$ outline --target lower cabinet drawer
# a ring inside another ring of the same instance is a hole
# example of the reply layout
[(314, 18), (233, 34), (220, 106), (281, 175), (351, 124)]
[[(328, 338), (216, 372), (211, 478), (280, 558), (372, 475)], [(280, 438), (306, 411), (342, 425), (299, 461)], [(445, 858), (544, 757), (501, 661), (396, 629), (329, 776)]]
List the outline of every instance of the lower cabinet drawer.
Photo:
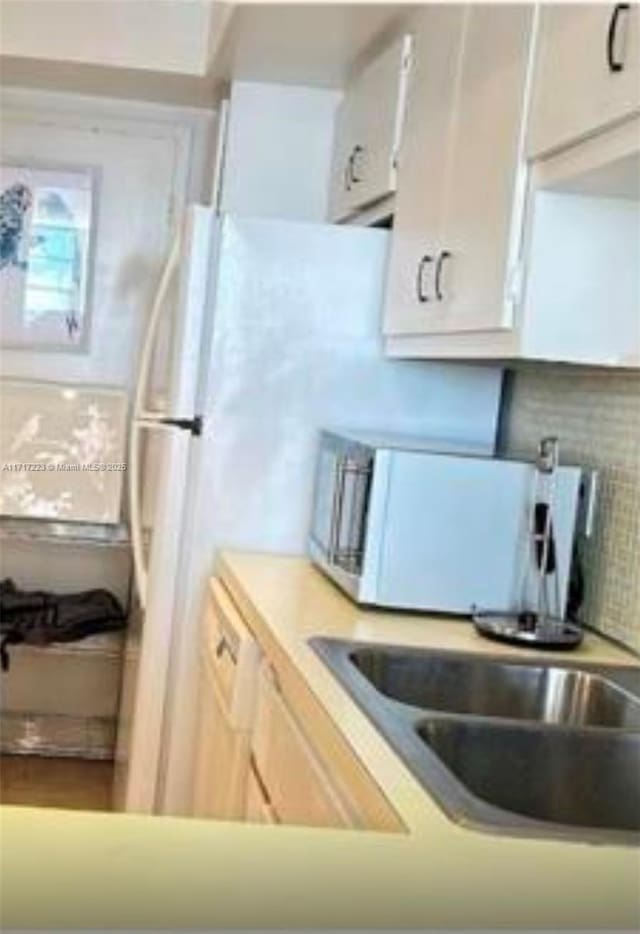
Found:
[(263, 662), (260, 669), (255, 729), (252, 743), (254, 763), (269, 800), (270, 806), (280, 823), (327, 827), (353, 827), (347, 807), (331, 781), (323, 764), (313, 748), (276, 685), (269, 663)]

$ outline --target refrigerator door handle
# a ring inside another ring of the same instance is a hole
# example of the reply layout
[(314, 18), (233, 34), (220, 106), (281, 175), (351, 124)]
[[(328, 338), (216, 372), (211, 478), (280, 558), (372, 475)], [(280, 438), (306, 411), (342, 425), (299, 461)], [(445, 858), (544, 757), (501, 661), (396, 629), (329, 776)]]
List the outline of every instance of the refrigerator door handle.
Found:
[(146, 412), (145, 407), (147, 386), (155, 341), (171, 282), (178, 269), (181, 252), (181, 234), (179, 230), (174, 237), (171, 249), (160, 278), (151, 310), (140, 357), (137, 383), (135, 388), (133, 418), (153, 417), (156, 413)]
[(130, 423), (128, 487), (130, 522), (134, 575), (141, 607), (145, 608), (148, 575), (145, 557), (139, 484), (140, 480), (141, 453), (140, 448), (140, 431), (142, 427), (152, 427), (157, 414), (146, 411), (145, 406), (148, 378), (152, 360), (154, 344), (171, 282), (178, 268), (181, 250), (181, 234), (177, 231), (159, 281), (151, 310), (140, 357), (138, 376), (135, 390), (133, 411)]
[(145, 610), (148, 581), (148, 564), (145, 551), (145, 538), (141, 494), (141, 461), (142, 455), (140, 441), (141, 431), (171, 433), (182, 428), (193, 431), (186, 425), (175, 425), (176, 420), (166, 419), (135, 419), (131, 421), (129, 449), (129, 462), (128, 481), (130, 530), (133, 561), (134, 578), (141, 608)]

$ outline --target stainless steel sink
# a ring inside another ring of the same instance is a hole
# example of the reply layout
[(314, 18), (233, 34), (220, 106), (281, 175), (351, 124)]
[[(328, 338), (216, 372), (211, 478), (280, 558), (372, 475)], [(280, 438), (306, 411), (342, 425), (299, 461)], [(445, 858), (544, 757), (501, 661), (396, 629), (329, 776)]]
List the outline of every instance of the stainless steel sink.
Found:
[(532, 720), (542, 723), (640, 729), (640, 700), (598, 673), (561, 667), (511, 663), (466, 656), (444, 655), (402, 649), (364, 648), (351, 651), (348, 657), (356, 669), (381, 693), (400, 702), (427, 710), (501, 718)]
[(429, 792), (453, 819), (487, 830), (541, 836), (576, 838), (598, 842), (640, 845), (640, 669), (496, 660), (458, 653), (438, 652), (315, 638), (310, 643)]
[[(640, 733), (620, 732), (602, 734), (572, 730), (543, 730), (513, 725), (440, 719), (423, 721), (417, 727), (418, 736), (465, 787), (480, 801), (535, 820), (580, 827), (640, 831)], [(476, 816), (482, 817), (481, 807)]]

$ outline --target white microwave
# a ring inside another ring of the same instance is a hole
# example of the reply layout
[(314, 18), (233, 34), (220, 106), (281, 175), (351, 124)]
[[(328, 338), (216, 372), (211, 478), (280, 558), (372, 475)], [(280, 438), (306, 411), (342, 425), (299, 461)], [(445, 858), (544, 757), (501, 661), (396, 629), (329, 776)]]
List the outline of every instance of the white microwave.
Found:
[[(319, 448), (309, 550), (313, 562), (358, 603), (381, 607), (463, 614), (485, 609), (512, 613), (521, 608), (523, 581), (530, 531), (530, 514), (535, 485), (535, 464), (500, 458), (484, 447), (445, 442), (322, 432)], [(582, 473), (580, 467), (557, 467), (553, 508), (554, 555), (560, 612), (566, 610)]]

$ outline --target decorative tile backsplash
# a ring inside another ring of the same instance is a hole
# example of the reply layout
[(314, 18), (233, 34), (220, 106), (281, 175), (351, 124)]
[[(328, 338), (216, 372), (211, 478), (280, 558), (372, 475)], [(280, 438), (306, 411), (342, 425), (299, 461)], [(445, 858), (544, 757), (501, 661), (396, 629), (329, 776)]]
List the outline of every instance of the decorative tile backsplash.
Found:
[(500, 447), (503, 453), (516, 456), (530, 456), (535, 453), (539, 439), (545, 435), (557, 435), (560, 440), (561, 461), (598, 468), (600, 482), (594, 534), (583, 551), (586, 581), (586, 597), (583, 615), (587, 623), (640, 653), (640, 374), (541, 366), (511, 373), (507, 377)]

